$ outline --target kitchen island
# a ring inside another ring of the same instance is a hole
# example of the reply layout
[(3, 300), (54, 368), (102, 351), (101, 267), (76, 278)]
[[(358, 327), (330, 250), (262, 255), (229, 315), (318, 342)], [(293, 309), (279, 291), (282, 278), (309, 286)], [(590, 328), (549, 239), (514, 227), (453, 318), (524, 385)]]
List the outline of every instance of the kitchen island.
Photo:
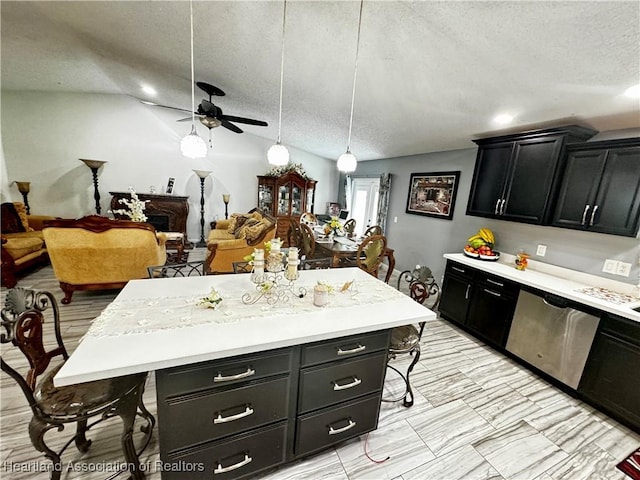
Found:
[[(290, 295), (271, 306), (262, 298), (249, 306), (241, 301), (242, 294), (251, 294), (253, 301), (260, 293), (247, 274), (131, 281), (97, 319), (55, 379), (56, 384), (65, 385), (139, 372), (156, 370), (161, 461), (175, 467), (164, 470), (163, 479), (178, 478), (240, 478), (301, 457), (376, 428), (383, 383), (390, 328), (437, 318), (434, 313), (391, 287), (356, 268), (303, 271)], [(321, 308), (313, 306), (313, 287), (320, 281), (331, 287), (329, 306)], [(198, 306), (199, 299), (207, 295), (213, 286), (224, 300), (215, 311)], [(300, 286), (308, 293), (300, 298)]]

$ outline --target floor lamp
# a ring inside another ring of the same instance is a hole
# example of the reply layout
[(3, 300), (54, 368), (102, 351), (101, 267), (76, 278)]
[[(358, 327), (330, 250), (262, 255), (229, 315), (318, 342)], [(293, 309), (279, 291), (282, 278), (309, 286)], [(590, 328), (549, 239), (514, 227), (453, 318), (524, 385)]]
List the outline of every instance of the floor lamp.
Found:
[(91, 169), (93, 176), (94, 191), (94, 195), (96, 210), (96, 212), (99, 216), (101, 212), (100, 201), (100, 196), (98, 188), (98, 178), (97, 173), (100, 167), (107, 162), (98, 160), (80, 159), (80, 160)]
[(15, 181), (16, 184), (19, 191), (22, 195), (27, 215), (28, 214), (30, 214), (30, 207), (28, 201), (28, 195), (30, 191), (30, 182), (22, 181)]
[(228, 219), (228, 206), (230, 199), (230, 194), (223, 194), (222, 197), (223, 197), (223, 201), (225, 205), (225, 219)]
[(211, 171), (197, 170), (193, 170), (198, 176), (200, 180), (201, 194), (200, 203), (201, 207), (200, 212), (201, 216), (200, 221), (201, 232), (200, 233), (200, 241), (196, 245), (196, 247), (205, 247), (206, 245), (204, 234), (204, 223), (205, 225), (204, 216), (204, 207), (205, 203), (204, 196), (204, 187), (206, 178), (211, 174)]

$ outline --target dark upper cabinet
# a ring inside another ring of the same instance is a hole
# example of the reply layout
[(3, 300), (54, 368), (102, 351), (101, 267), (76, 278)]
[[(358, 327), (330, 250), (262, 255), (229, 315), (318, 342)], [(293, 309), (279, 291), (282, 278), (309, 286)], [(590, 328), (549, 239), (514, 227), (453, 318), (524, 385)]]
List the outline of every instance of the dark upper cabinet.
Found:
[(568, 148), (567, 162), (552, 223), (554, 226), (587, 230), (589, 231), (635, 237), (638, 231), (640, 215), (640, 138), (599, 142), (589, 142), (582, 145), (575, 145)]
[(468, 215), (488, 217), (534, 224), (542, 224), (547, 223), (551, 215), (557, 189), (559, 174), (563, 166), (565, 146), (570, 143), (583, 141), (594, 135), (595, 131), (577, 126), (549, 129), (478, 140), (478, 151), (467, 211)]

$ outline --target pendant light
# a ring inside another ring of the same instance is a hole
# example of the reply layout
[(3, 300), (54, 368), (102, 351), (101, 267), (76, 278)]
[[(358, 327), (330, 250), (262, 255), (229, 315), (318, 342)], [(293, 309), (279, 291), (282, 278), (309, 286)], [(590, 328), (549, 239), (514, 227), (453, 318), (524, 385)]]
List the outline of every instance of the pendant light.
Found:
[(191, 85), (192, 107), (192, 125), (190, 133), (181, 140), (180, 144), (180, 148), (183, 155), (190, 158), (204, 158), (207, 154), (207, 147), (205, 142), (197, 133), (195, 125), (195, 94), (194, 87), (195, 83), (194, 76), (194, 71), (193, 22), (193, 2), (190, 0), (190, 40), (191, 62)]
[(283, 15), (282, 40), (281, 51), (281, 64), (280, 87), (279, 114), (278, 131), (277, 142), (269, 148), (267, 155), (268, 163), (275, 166), (285, 166), (289, 161), (290, 156), (287, 148), (281, 144), (281, 128), (282, 106), (283, 87), (284, 69), (285, 36), (286, 12), (286, 0), (284, 0)]
[(359, 49), (361, 25), (363, 5), (363, 0), (361, 0), (358, 25), (357, 42), (355, 61), (353, 81), (349, 128), (348, 139), (346, 152), (339, 157), (337, 161), (337, 168), (342, 172), (348, 173), (355, 171), (357, 164), (357, 159), (351, 152), (350, 148), (351, 144), (351, 137), (354, 103), (356, 88), (357, 66)]

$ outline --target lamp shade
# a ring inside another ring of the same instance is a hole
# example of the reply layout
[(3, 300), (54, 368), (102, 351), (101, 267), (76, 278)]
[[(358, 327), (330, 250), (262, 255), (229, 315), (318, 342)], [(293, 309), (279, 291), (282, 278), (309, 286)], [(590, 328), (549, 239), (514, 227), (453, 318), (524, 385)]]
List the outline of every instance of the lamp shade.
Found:
[(287, 148), (278, 142), (270, 147), (267, 153), (268, 163), (275, 166), (283, 166), (288, 164), (290, 156)]
[(211, 171), (201, 170), (193, 170), (197, 175), (200, 178), (204, 179), (208, 177), (212, 172)]
[(192, 125), (191, 132), (181, 140), (180, 144), (180, 148), (183, 155), (190, 158), (202, 158), (206, 157), (207, 153), (207, 146), (205, 142), (197, 133), (194, 125)]
[(348, 173), (356, 170), (357, 160), (355, 156), (349, 150), (340, 156), (337, 161), (337, 168), (342, 172)]

